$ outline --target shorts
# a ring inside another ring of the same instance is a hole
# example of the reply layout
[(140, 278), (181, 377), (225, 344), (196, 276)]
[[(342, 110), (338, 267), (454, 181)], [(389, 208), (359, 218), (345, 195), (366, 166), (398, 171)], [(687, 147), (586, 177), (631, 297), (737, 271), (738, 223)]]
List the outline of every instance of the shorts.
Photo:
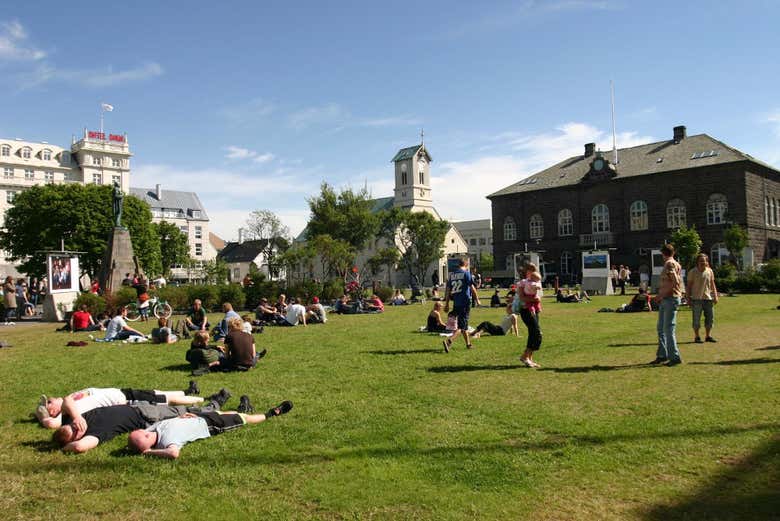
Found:
[(212, 435), (219, 434), (237, 428), (246, 424), (246, 415), (241, 413), (229, 413), (221, 414), (218, 412), (203, 412), (196, 414), (205, 420), (208, 426), (209, 432)]
[(470, 311), (470, 307), (467, 303), (467, 305), (460, 307), (453, 307), (452, 313), (457, 317), (457, 323), (458, 329), (463, 330), (468, 330), (468, 324)]
[(121, 391), (125, 396), (129, 402), (147, 402), (152, 404), (167, 403), (165, 395), (158, 394), (153, 391), (147, 390), (121, 389)]
[(146, 403), (135, 403), (133, 405), (147, 422), (151, 424), (167, 419), (178, 417), (189, 412), (187, 406), (177, 406), (161, 405)]

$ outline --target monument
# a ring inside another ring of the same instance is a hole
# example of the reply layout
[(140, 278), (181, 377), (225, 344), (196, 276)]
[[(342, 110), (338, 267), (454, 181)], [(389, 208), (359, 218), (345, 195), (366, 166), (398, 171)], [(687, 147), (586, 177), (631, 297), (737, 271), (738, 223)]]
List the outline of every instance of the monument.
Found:
[(114, 181), (113, 192), (113, 205), (114, 226), (109, 236), (105, 255), (103, 262), (99, 279), (102, 290), (107, 294), (115, 292), (121, 287), (121, 283), (127, 273), (133, 274), (142, 272), (135, 259), (129, 230), (121, 224), (124, 194), (119, 184)]

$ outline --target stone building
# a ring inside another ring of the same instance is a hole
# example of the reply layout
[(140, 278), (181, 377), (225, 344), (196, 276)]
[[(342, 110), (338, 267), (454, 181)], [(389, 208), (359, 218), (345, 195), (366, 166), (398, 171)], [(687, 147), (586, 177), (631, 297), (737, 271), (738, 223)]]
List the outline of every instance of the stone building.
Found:
[(541, 251), (549, 273), (558, 273), (564, 281), (576, 279), (581, 270), (581, 251), (593, 249), (610, 249), (613, 264), (626, 264), (635, 269), (642, 264), (648, 264), (650, 250), (663, 244), (680, 225), (695, 226), (703, 241), (703, 251), (709, 253), (714, 265), (721, 264), (728, 254), (723, 241), (723, 231), (728, 224), (735, 223), (746, 228), (750, 243), (743, 253), (747, 266), (777, 257), (780, 240), (780, 171), (706, 134), (687, 136), (685, 126), (677, 126), (669, 140), (617, 150), (617, 162), (613, 154), (596, 151), (593, 143), (585, 144), (583, 155), (568, 158), (488, 196), (492, 204), (495, 267), (510, 276), (513, 254), (524, 250)]

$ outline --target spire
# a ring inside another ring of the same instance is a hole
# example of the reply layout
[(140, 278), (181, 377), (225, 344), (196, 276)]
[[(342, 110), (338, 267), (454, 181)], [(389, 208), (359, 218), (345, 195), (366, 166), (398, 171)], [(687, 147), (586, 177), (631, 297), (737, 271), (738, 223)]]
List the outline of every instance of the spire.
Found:
[(421, 135), (421, 146), (424, 147), (424, 130), (425, 129), (421, 128), (420, 137)]

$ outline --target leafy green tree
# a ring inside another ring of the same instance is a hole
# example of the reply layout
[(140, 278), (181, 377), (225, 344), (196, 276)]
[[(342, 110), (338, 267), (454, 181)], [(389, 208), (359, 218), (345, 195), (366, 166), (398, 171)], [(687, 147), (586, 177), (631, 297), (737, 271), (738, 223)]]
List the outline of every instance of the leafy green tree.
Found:
[(227, 282), (229, 274), (229, 268), (226, 262), (220, 258), (216, 258), (213, 260), (204, 262), (202, 268), (205, 280), (209, 284), (223, 284)]
[(184, 264), (189, 258), (189, 243), (187, 237), (176, 225), (163, 220), (152, 225), (155, 229), (160, 241), (160, 249), (163, 272), (166, 277), (170, 275), (170, 267), (176, 264)]
[(447, 221), (439, 220), (427, 212), (414, 212), (404, 211), (396, 237), (395, 243), (398, 247), (401, 263), (409, 273), (410, 278), (416, 275), (420, 281), (424, 280), (425, 274), (430, 265), (443, 256), (445, 238), (450, 225)]
[(737, 224), (732, 224), (724, 230), (723, 237), (724, 242), (732, 258), (733, 261), (741, 270), (742, 266), (742, 256), (743, 250), (748, 246), (748, 236), (746, 230)]
[(345, 281), (347, 274), (354, 262), (356, 255), (355, 249), (351, 244), (346, 241), (334, 238), (327, 234), (322, 234), (316, 236), (312, 242), (314, 249), (320, 256), (324, 268), (327, 275), (336, 274)]
[[(12, 207), (7, 210), (5, 218), (5, 228), (0, 231), (0, 247), (7, 252), (12, 261), (21, 261), (20, 270), (32, 276), (41, 276), (45, 271), (45, 250), (59, 250), (63, 239), (65, 250), (85, 252), (79, 255), (81, 269), (93, 275), (97, 275), (106, 249), (108, 236), (113, 228), (112, 201), (112, 186), (84, 185), (74, 183), (62, 185), (46, 185), (34, 186), (18, 194)], [(158, 273), (161, 269), (160, 242), (151, 222), (151, 213), (147, 204), (134, 196), (125, 196), (123, 210), (123, 223), (129, 230), (134, 251), (143, 269), (150, 273)]]
[(307, 240), (312, 240), (319, 235), (329, 235), (334, 239), (348, 243), (356, 251), (362, 250), (368, 241), (377, 234), (379, 222), (377, 217), (372, 211), (374, 203), (366, 189), (362, 189), (356, 192), (351, 189), (346, 189), (338, 193), (328, 183), (322, 183), (320, 195), (307, 199), (311, 213), (307, 228)]
[(302, 279), (313, 273), (314, 267), (314, 260), (318, 254), (311, 243), (306, 243), (289, 248), (277, 257), (277, 262), (285, 268), (288, 280), (295, 279), (297, 274)]
[(674, 245), (675, 251), (679, 261), (683, 268), (689, 268), (693, 265), (694, 258), (700, 250), (702, 243), (700, 236), (693, 225), (689, 228), (683, 225), (672, 234), (669, 242)]
[(479, 267), (480, 271), (492, 271), (494, 268), (494, 256), (489, 253), (482, 253), (479, 260)]
[(383, 267), (386, 269), (388, 276), (388, 285), (391, 283), (390, 274), (394, 268), (398, 263), (400, 259), (400, 253), (396, 247), (387, 247), (379, 250), (371, 257), (367, 261), (367, 265), (372, 275), (375, 276), (381, 271)]

